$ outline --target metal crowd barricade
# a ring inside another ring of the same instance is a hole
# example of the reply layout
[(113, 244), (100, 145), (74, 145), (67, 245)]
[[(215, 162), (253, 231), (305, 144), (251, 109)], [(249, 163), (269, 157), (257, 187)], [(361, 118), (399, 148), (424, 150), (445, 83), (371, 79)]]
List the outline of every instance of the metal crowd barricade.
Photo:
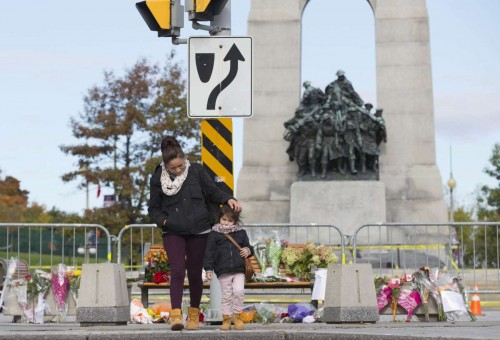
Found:
[[(301, 243), (312, 242), (332, 246), (339, 259), (345, 263), (344, 236), (340, 229), (332, 225), (308, 224), (245, 224), (244, 228), (248, 233), (251, 240), (259, 234), (265, 233), (271, 230), (277, 230), (281, 239), (286, 239), (290, 243)], [(148, 243), (153, 244), (162, 242), (161, 233), (155, 224), (134, 224), (128, 225), (121, 229), (117, 237), (117, 262), (126, 264), (127, 268), (133, 269), (139, 267), (133, 259), (133, 254), (140, 254), (140, 259), (144, 258), (145, 254), (144, 244)], [(124, 239), (127, 234), (129, 235), (127, 242), (128, 244), (128, 260), (124, 260), (124, 255), (125, 243)], [(134, 229), (139, 229), (139, 235), (134, 235)], [(144, 232), (149, 229), (153, 229), (153, 232)]]
[(259, 223), (253, 224), (245, 224), (244, 227), (249, 234), (250, 239), (259, 237), (259, 232), (265, 234), (272, 230), (277, 230), (280, 238), (287, 240), (289, 244), (304, 244), (308, 242), (311, 242), (316, 244), (327, 245), (333, 248), (341, 263), (345, 263), (344, 235), (340, 229), (333, 225), (327, 224), (317, 224), (313, 223), (309, 224), (297, 224), (275, 223), (269, 223), (265, 224)]
[[(243, 226), (249, 235), (250, 242), (270, 237), (273, 230), (278, 231), (279, 240), (287, 240), (289, 244), (304, 244), (308, 242), (331, 246), (339, 259), (339, 262), (345, 263), (344, 236), (340, 229), (331, 225), (305, 224), (246, 224)], [(139, 279), (141, 279), (143, 274), (143, 259), (147, 253), (149, 245), (161, 243), (162, 239), (160, 229), (154, 224), (135, 224), (128, 225), (121, 229), (117, 237), (117, 263), (123, 263), (130, 271), (139, 270)], [(283, 291), (277, 289), (255, 290), (245, 295), (256, 295), (258, 300), (263, 296), (270, 296), (277, 301), (281, 302), (286, 301), (293, 302), (304, 301), (297, 296), (310, 295), (310, 291), (306, 289), (300, 289), (290, 289)], [(286, 296), (286, 300), (283, 300), (282, 296)], [(159, 291), (154, 294), (163, 294)]]
[(386, 274), (391, 275), (403, 273), (411, 273), (422, 266), (460, 273), (466, 284), (470, 287), (480, 287), (479, 292), (485, 294), (500, 294), (500, 247), (499, 232), (500, 222), (457, 222), (453, 223), (389, 223), (367, 224), (360, 227), (355, 231), (352, 240), (353, 244), (345, 246), (347, 250), (352, 250), (352, 262), (357, 263), (371, 263), (375, 271), (382, 275)]
[(25, 260), (30, 268), (49, 269), (59, 263), (78, 266), (83, 263), (94, 262), (111, 262), (111, 236), (108, 230), (101, 225), (95, 224), (31, 223), (0, 223), (0, 258), (8, 259), (13, 257)]
[[(145, 255), (145, 250), (144, 245), (147, 243), (154, 244), (158, 242), (162, 242), (161, 230), (154, 224), (130, 224), (121, 229), (116, 238), (117, 250), (117, 256), (116, 263), (123, 263), (128, 270), (140, 269), (142, 266), (143, 259)], [(123, 250), (126, 240), (128, 244), (127, 258), (125, 260)], [(139, 235), (134, 235), (134, 230), (139, 230)]]

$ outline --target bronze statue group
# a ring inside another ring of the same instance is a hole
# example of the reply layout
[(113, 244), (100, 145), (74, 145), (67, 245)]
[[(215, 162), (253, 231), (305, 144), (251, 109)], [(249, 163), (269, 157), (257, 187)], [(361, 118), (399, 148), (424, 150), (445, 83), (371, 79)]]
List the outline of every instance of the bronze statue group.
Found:
[(290, 143), (287, 152), (291, 161), (296, 161), (299, 167), (298, 177), (303, 179), (307, 175), (314, 179), (318, 177), (325, 179), (330, 174), (347, 178), (347, 170), (352, 175), (370, 172), (378, 178), (378, 164), (379, 146), (382, 141), (387, 142), (385, 122), (382, 116), (382, 109), (377, 109), (372, 113), (373, 105), (369, 103), (365, 104), (346, 77), (344, 71), (340, 70), (336, 73), (337, 79), (328, 85), (324, 92), (318, 88), (314, 88), (309, 81), (305, 81), (303, 85), (305, 89), (300, 105), (296, 110), (293, 118), (284, 123), (286, 130), (284, 138)]

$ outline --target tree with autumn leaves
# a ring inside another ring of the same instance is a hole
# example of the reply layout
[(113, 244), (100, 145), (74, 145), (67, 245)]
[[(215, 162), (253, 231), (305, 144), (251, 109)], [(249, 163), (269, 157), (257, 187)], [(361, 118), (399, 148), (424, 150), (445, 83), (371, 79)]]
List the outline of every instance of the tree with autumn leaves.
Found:
[(19, 180), (11, 176), (7, 176), (4, 178), (0, 178), (0, 216), (2, 216), (2, 222), (17, 222), (22, 220), (23, 211), (28, 208), (28, 196), (29, 192), (21, 189)]
[(60, 146), (62, 151), (76, 159), (74, 168), (62, 176), (64, 182), (78, 181), (80, 189), (91, 183), (111, 187), (117, 200), (112, 207), (96, 209), (84, 212), (88, 222), (102, 224), (114, 232), (127, 224), (148, 222), (145, 210), (149, 194), (149, 177), (161, 161), (160, 148), (161, 139), (167, 135), (173, 135), (178, 138), (190, 160), (194, 161), (200, 159), (199, 128), (199, 121), (186, 117), (186, 92), (182, 69), (175, 61), (173, 53), (166, 58), (165, 66), (154, 64), (146, 59), (140, 59), (120, 77), (112, 71), (105, 72), (102, 85), (90, 87), (83, 100), (83, 111), (76, 117), (71, 118), (70, 125), (73, 135), (77, 140), (76, 144)]
[(0, 222), (5, 223), (58, 223), (62, 222), (71, 223), (82, 223), (81, 218), (76, 214), (69, 214), (61, 211), (54, 207), (47, 212), (46, 207), (35, 202), (29, 202), (29, 191), (22, 189), (20, 180), (14, 177), (9, 175), (2, 177), (2, 172), (0, 169)]

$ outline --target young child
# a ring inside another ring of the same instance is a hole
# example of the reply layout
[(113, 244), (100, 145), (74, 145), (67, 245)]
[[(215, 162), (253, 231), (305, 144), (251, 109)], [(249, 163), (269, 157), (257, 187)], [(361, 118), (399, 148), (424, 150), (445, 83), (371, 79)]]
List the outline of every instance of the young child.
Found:
[[(231, 326), (231, 313), (233, 316), (234, 328), (237, 330), (243, 330), (244, 326), (241, 316), (244, 300), (245, 266), (244, 259), (253, 255), (253, 248), (249, 243), (248, 234), (240, 227), (240, 213), (232, 209), (228, 206), (224, 205), (221, 210), (219, 223), (213, 226), (212, 231), (209, 235), (206, 248), (204, 265), (207, 279), (211, 281), (214, 271), (219, 281), (222, 293), (222, 305), (223, 323), (220, 330), (230, 330)], [(239, 252), (237, 248), (224, 234), (230, 235), (242, 248)]]

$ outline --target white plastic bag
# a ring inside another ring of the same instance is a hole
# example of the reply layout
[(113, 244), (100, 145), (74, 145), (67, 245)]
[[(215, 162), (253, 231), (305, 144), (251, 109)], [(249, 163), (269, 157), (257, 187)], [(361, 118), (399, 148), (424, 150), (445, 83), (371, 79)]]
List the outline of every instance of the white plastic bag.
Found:
[(153, 318), (149, 314), (145, 308), (143, 306), (142, 302), (138, 299), (133, 299), (131, 302), (130, 309), (130, 313), (131, 321), (134, 323), (146, 324), (150, 324), (153, 323)]

